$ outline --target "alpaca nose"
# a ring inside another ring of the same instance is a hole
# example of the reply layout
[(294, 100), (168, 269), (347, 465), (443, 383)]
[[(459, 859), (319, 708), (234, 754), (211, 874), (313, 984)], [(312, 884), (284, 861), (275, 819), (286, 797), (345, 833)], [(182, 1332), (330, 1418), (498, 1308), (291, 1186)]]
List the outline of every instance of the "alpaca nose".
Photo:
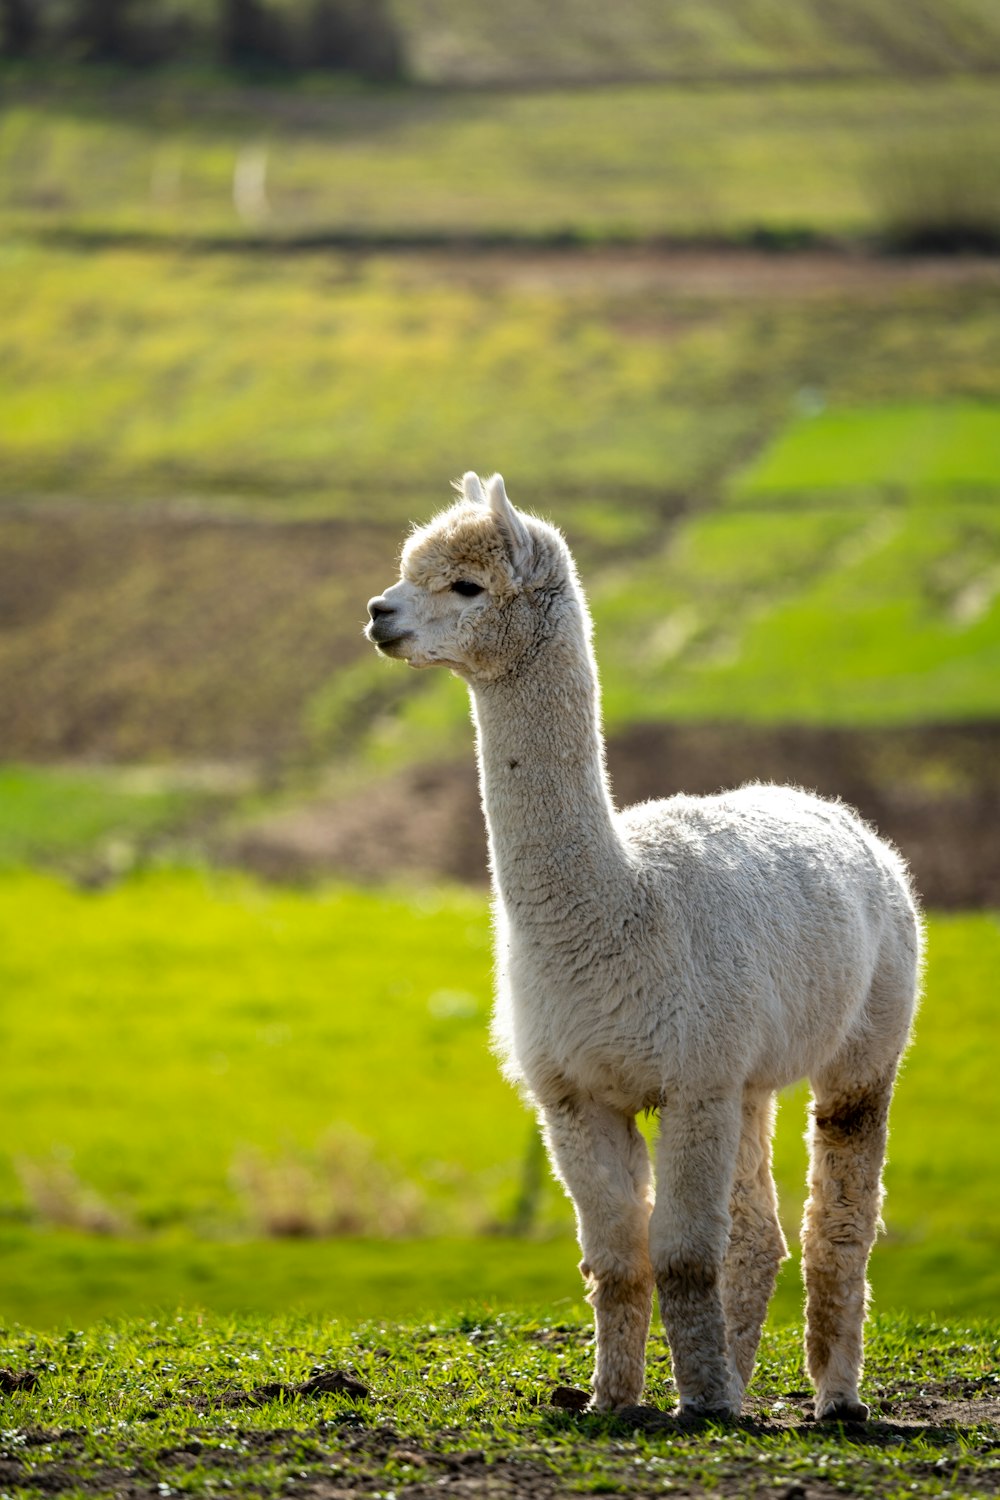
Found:
[(368, 603), (368, 610), (370, 617), (373, 622), (381, 616), (390, 615), (394, 612), (394, 607), (386, 602), (382, 595), (371, 599)]

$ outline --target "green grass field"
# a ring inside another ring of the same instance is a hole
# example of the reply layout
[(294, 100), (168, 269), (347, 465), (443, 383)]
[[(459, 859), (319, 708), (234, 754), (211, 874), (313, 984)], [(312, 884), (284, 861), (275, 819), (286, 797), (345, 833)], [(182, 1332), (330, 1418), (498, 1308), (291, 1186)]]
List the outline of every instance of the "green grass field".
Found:
[[(284, 1237), (329, 1233), (462, 1236), (511, 1224), (531, 1137), (530, 1118), (498, 1074), (487, 1040), (490, 958), (484, 901), (458, 892), (377, 895), (342, 889), (301, 894), (192, 872), (138, 876), (103, 893), (81, 893), (42, 876), (3, 876), (4, 1047), (10, 1070), (0, 1120), (0, 1176), (9, 1277), (0, 1298), (3, 1314), (47, 1323), (62, 1316), (68, 1266), (76, 1265), (104, 1312), (116, 1287), (128, 1307), (185, 1294), (217, 1307), (261, 1306), (253, 1281), (284, 1298), (351, 1314), (371, 1307), (361, 1255), (322, 1244), (289, 1247)], [(1000, 957), (1000, 925), (984, 915), (933, 920), (926, 1002), (894, 1114), (887, 1222), (875, 1278), (886, 1305), (967, 1316), (984, 1309), (996, 1292), (997, 1207), (978, 1143), (991, 1129), (990, 978)], [(795, 1234), (804, 1183), (803, 1095), (797, 1090), (783, 1106), (776, 1166), (789, 1232)], [(535, 1272), (522, 1246), (514, 1251), (529, 1287), (576, 1299), (573, 1247), (541, 1244)], [(571, 1225), (567, 1206), (551, 1184), (542, 1192), (537, 1231), (565, 1235)], [(519, 1277), (489, 1271), (505, 1262), (485, 1244), (482, 1292), (516, 1297)], [(341, 1291), (317, 1291), (323, 1267), (347, 1255), (354, 1274)], [(425, 1273), (410, 1283), (414, 1307), (433, 1306), (433, 1279)], [(799, 1296), (789, 1268), (780, 1307), (793, 1317)], [(223, 1272), (232, 1239), (256, 1241), (236, 1251), (232, 1283)], [(401, 1276), (419, 1259), (404, 1243), (397, 1254)], [(376, 1255), (370, 1262), (375, 1291), (385, 1274)]]
[(788, 428), (741, 479), (740, 498), (755, 499), (810, 495), (832, 490), (930, 492), (946, 498), (957, 489), (976, 488), (993, 491), (1000, 487), (1000, 409), (986, 404), (929, 403), (922, 405), (843, 409), (804, 418)]
[[(897, 221), (906, 162), (932, 151), (935, 177), (956, 183), (970, 152), (983, 162), (968, 186), (983, 197), (984, 223), (997, 225), (995, 146), (1000, 134), (1000, 107), (992, 81), (974, 76), (817, 83), (776, 82), (767, 89), (722, 83), (685, 88), (651, 84), (603, 89), (445, 92), (366, 88), (334, 83), (265, 88), (194, 74), (135, 76), (8, 68), (0, 136), (0, 215), (9, 229), (96, 237), (140, 236), (196, 244), (203, 240), (417, 239), (624, 240), (804, 241), (831, 236), (878, 237)], [(934, 195), (926, 164), (921, 192)]]
[[(584, 1430), (496, 1393), (554, 1376), (584, 1382), (583, 1313), (568, 1206), (551, 1183), (540, 1189), (534, 1236), (510, 1237), (532, 1158), (533, 1125), (487, 1051), (490, 957), (484, 900), (456, 891), (282, 890), (189, 867), (253, 813), (415, 761), (470, 750), (462, 686), (379, 663), (359, 637), (366, 598), (390, 581), (403, 529), (445, 503), (453, 474), (502, 467), (514, 499), (565, 527), (593, 601), (609, 726), (652, 719), (880, 726), (1000, 715), (1000, 316), (991, 261), (899, 262), (870, 254), (909, 223), (983, 207), (986, 231), (1000, 220), (1000, 102), (991, 77), (906, 77), (907, 69), (990, 59), (997, 26), (977, 0), (952, 4), (947, 20), (866, 0), (836, 40), (813, 3), (776, 30), (770, 5), (682, 4), (658, 17), (644, 4), (615, 7), (618, 54), (597, 11), (565, 51), (563, 71), (646, 67), (677, 72), (873, 68), (894, 78), (491, 91), (382, 89), (311, 79), (279, 86), (189, 71), (137, 75), (36, 66), (4, 69), (0, 149), (0, 712), (10, 764), (0, 774), (0, 1039), (8, 1066), (0, 1113), (0, 1318), (53, 1332), (7, 1335), (0, 1363), (50, 1365), (37, 1392), (1, 1398), (0, 1484), (115, 1492), (143, 1465), (173, 1491), (226, 1484), (222, 1420), (197, 1413), (206, 1458), (170, 1456), (191, 1435), (165, 1390), (251, 1378), (250, 1359), (283, 1379), (325, 1359), (372, 1370), (390, 1341), (401, 1379), (382, 1381), (373, 1412), (440, 1457), (461, 1425), (470, 1443), (598, 1489), (695, 1478), (770, 1487), (811, 1472), (859, 1494), (945, 1493), (975, 1440), (911, 1433), (906, 1463), (804, 1434), (694, 1439), (676, 1454), (599, 1425)], [(995, 915), (932, 917), (927, 999), (894, 1112), (886, 1233), (872, 1261), (877, 1307), (911, 1311), (926, 1327), (882, 1324), (873, 1369), (887, 1413), (946, 1368), (982, 1385), (993, 1338), (964, 1326), (997, 1304), (1000, 1216), (980, 1143), (995, 1127), (990, 1000), (1000, 949)], [(493, 12), (399, 0), (421, 27), (420, 77), (552, 61), (518, 4)], [(330, 1479), (310, 1424), (288, 1403), (259, 1417), (299, 1435), (262, 1443), (237, 1476), (270, 1494), (301, 1470)], [(465, 1360), (419, 1437), (415, 1351), (438, 1363), (476, 1326), (489, 1329), (489, 1378)], [(795, 1262), (778, 1283), (763, 1390), (777, 1402), (803, 1378), (781, 1327), (801, 1317)], [(783, 1101), (776, 1163), (787, 1228), (794, 1235), (804, 1181), (802, 1090)], [(391, 1493), (409, 1460), (367, 1452), (359, 1484)], [(571, 1331), (565, 1342), (494, 1313), (543, 1306)], [(71, 1335), (66, 1327), (128, 1314), (158, 1322)], [(388, 1331), (427, 1314), (449, 1330)], [(376, 1319), (366, 1332), (317, 1321)], [(55, 865), (77, 886), (29, 871)]]
[(542, 27), (529, 0), (512, 0), (501, 8), (453, 0), (398, 0), (393, 11), (406, 38), (408, 54), (417, 76), (466, 83), (476, 80), (662, 74), (672, 77), (746, 76), (752, 80), (768, 73), (829, 75), (839, 72), (934, 72), (989, 66), (1000, 54), (1000, 29), (995, 11), (983, 0), (930, 0), (917, 9), (900, 7), (887, 0), (855, 0), (849, 7), (808, 0), (779, 15), (765, 0), (679, 0), (668, 8), (649, 0), (624, 0), (610, 11), (595, 0), (554, 0)]
[[(791, 1330), (766, 1334), (749, 1402), (753, 1414), (739, 1423), (679, 1424), (660, 1414), (675, 1401), (663, 1356), (650, 1357), (645, 1409), (616, 1417), (576, 1413), (552, 1404), (557, 1389), (585, 1390), (593, 1357), (587, 1328), (575, 1316), (508, 1316), (470, 1304), (461, 1313), (423, 1324), (394, 1325), (382, 1319), (354, 1328), (311, 1319), (234, 1320), (191, 1314), (113, 1323), (54, 1335), (0, 1333), (0, 1358), (27, 1386), (1, 1399), (0, 1469), (6, 1488), (24, 1497), (61, 1492), (110, 1497), (126, 1486), (156, 1486), (155, 1494), (206, 1494), (228, 1489), (267, 1496), (317, 1492), (383, 1496), (457, 1485), (465, 1495), (612, 1493), (750, 1494), (826, 1491), (889, 1500), (993, 1493), (996, 1480), (997, 1325), (881, 1319), (870, 1334), (865, 1388), (876, 1418), (865, 1431), (804, 1420), (807, 1402), (798, 1340)], [(354, 1383), (337, 1395), (337, 1381)]]
[(213, 803), (214, 796), (164, 772), (137, 771), (128, 776), (99, 770), (68, 768), (45, 770), (27, 766), (0, 767), (0, 868), (70, 861), (78, 857), (102, 857), (112, 869), (116, 863), (126, 867), (150, 840), (158, 839), (169, 830), (178, 834)]

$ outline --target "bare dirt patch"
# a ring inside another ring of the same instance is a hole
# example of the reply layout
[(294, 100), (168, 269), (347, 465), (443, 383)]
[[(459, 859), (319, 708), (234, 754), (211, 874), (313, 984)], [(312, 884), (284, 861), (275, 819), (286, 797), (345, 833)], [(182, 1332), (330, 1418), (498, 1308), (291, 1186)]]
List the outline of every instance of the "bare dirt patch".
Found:
[[(910, 862), (921, 896), (931, 906), (955, 909), (1000, 905), (1000, 844), (985, 833), (1000, 824), (1000, 723), (871, 731), (705, 725), (637, 725), (610, 738), (609, 763), (617, 800), (623, 805), (678, 791), (705, 795), (752, 779), (802, 785), (853, 804), (901, 849)], [(487, 878), (485, 838), (471, 751), (464, 760), (412, 767), (366, 789), (365, 795), (313, 802), (249, 826), (232, 844), (229, 853), (269, 877), (294, 879), (332, 873), (372, 881), (411, 875), (484, 884)]]
[(463, 246), (408, 251), (403, 262), (414, 278), (436, 280), (443, 275), (469, 285), (580, 288), (599, 286), (603, 293), (617, 295), (654, 291), (699, 298), (780, 301), (821, 299), (846, 295), (864, 301), (908, 288), (1000, 286), (1000, 261), (992, 255), (927, 255), (895, 256), (826, 247), (788, 252), (708, 245), (599, 245), (569, 248)]
[(302, 703), (339, 668), (359, 655), (367, 594), (377, 590), (398, 544), (398, 529), (330, 519), (287, 522), (67, 506), (0, 516), (0, 758), (25, 760), (197, 758), (252, 758), (265, 765), (295, 752), (302, 742)]

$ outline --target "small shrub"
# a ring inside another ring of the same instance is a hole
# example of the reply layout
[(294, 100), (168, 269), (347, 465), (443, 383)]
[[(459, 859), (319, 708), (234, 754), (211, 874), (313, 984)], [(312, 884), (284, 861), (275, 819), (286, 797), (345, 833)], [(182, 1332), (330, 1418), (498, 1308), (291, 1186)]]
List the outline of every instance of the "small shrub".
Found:
[(980, 134), (965, 132), (902, 142), (882, 148), (871, 157), (868, 170), (868, 188), (885, 243), (892, 249), (908, 252), (989, 252), (1000, 249), (1000, 154), (995, 143)]
[(34, 1220), (45, 1227), (68, 1228), (96, 1234), (114, 1235), (127, 1232), (129, 1225), (125, 1216), (106, 1202), (94, 1189), (83, 1183), (69, 1165), (62, 1161), (40, 1162), (22, 1157), (15, 1164)]
[(39, 31), (38, 18), (31, 0), (0, 0), (0, 54), (13, 57), (19, 57), (30, 53), (37, 39)]
[(404, 74), (404, 59), (401, 38), (384, 0), (314, 0), (306, 22), (307, 66), (354, 72), (375, 80), (396, 80)]

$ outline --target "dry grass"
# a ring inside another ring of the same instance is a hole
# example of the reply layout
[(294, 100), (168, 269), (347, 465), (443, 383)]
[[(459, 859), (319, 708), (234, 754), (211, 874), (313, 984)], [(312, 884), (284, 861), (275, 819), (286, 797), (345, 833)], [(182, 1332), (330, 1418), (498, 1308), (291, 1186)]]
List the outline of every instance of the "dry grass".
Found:
[(329, 1131), (314, 1151), (286, 1150), (271, 1154), (249, 1147), (238, 1154), (233, 1175), (255, 1232), (268, 1236), (300, 1238), (354, 1235), (397, 1237), (427, 1232), (426, 1200), (418, 1187), (380, 1159), (372, 1142), (347, 1126)]
[(127, 1233), (130, 1227), (127, 1216), (80, 1179), (66, 1160), (41, 1161), (19, 1156), (15, 1164), (33, 1221), (47, 1228), (79, 1230), (94, 1234), (111, 1235)]

